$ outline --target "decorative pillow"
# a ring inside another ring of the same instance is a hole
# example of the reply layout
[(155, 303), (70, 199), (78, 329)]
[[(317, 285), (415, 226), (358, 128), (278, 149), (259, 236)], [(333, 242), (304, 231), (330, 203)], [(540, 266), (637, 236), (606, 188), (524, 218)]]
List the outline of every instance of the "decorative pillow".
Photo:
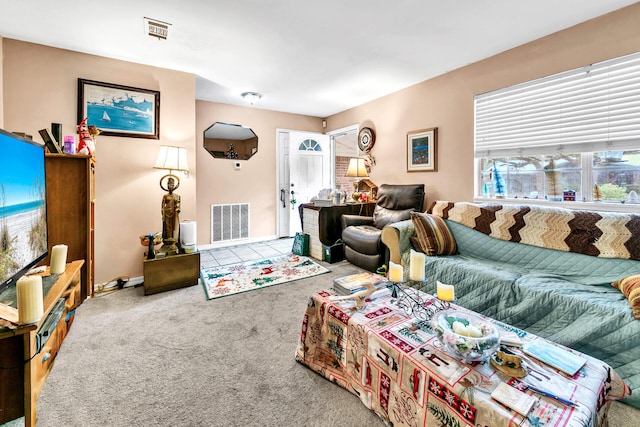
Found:
[(458, 253), (455, 239), (444, 221), (441, 217), (428, 213), (412, 212), (411, 217), (417, 236), (417, 245), (423, 253), (429, 256), (438, 255), (450, 255)]
[(424, 253), (425, 252), (422, 248), (418, 239), (417, 236), (410, 236), (409, 238), (411, 245), (411, 246), (415, 251)]
[(633, 312), (633, 316), (637, 319), (640, 319), (640, 275), (632, 275), (613, 282), (612, 286), (620, 290), (625, 296), (628, 300)]

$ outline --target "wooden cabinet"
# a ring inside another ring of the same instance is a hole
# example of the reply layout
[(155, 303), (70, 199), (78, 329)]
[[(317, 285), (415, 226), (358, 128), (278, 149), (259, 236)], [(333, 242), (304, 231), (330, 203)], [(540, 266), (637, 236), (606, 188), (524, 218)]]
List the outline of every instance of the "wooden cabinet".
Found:
[[(47, 192), (47, 213), (49, 249), (58, 244), (64, 244), (68, 246), (67, 260), (84, 259), (85, 263), (82, 269), (82, 278), (81, 301), (94, 294), (94, 215), (95, 193), (95, 158), (83, 155), (46, 154), (45, 165)], [(50, 255), (42, 263), (50, 265)]]
[(36, 422), (36, 402), (52, 367), (56, 356), (74, 318), (74, 310), (81, 302), (81, 271), (84, 263), (81, 259), (67, 264), (65, 271), (57, 277), (49, 275), (48, 269), (43, 275), (43, 286), (46, 290), (43, 303), (44, 313), (41, 319), (36, 323), (19, 327), (15, 329), (0, 329), (0, 372), (0, 424), (20, 417), (25, 416), (25, 426), (34, 426)]
[(195, 253), (173, 255), (161, 258), (157, 258), (149, 260), (145, 259), (143, 268), (144, 274), (144, 285), (145, 295), (148, 295), (194, 285), (198, 283), (200, 268), (200, 252), (194, 252)]

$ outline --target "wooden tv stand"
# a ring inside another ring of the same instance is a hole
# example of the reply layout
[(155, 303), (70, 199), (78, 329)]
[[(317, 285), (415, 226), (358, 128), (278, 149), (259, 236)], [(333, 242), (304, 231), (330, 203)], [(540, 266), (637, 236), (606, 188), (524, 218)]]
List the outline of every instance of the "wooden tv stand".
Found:
[[(23, 326), (13, 329), (0, 328), (0, 366), (4, 369), (0, 369), (0, 424), (24, 416), (26, 426), (36, 426), (36, 400), (53, 366), (54, 360), (72, 322), (75, 308), (81, 303), (81, 271), (84, 261), (78, 260), (67, 264), (65, 272), (59, 275), (44, 296), (44, 314), (38, 323)], [(38, 349), (38, 343), (44, 341), (42, 335), (45, 330), (49, 331), (45, 343)], [(56, 315), (56, 311), (61, 317), (55, 323)], [(49, 276), (48, 269), (42, 276)]]

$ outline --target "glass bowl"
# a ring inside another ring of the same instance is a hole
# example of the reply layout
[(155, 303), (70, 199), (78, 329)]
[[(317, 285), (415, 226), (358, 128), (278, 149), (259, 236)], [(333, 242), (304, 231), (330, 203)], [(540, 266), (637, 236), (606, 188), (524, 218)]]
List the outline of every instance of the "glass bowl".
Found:
[(499, 334), (495, 325), (488, 321), (474, 314), (453, 310), (445, 310), (435, 314), (432, 320), (432, 326), (445, 351), (465, 363), (480, 361), (486, 361), (499, 347)]

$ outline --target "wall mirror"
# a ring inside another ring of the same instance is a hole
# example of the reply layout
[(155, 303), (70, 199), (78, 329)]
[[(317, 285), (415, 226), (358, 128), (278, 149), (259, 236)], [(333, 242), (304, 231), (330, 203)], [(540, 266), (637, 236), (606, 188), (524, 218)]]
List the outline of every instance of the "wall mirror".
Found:
[(204, 148), (215, 158), (242, 160), (247, 160), (257, 153), (258, 149), (258, 138), (252, 129), (239, 125), (220, 122), (216, 122), (204, 131)]

